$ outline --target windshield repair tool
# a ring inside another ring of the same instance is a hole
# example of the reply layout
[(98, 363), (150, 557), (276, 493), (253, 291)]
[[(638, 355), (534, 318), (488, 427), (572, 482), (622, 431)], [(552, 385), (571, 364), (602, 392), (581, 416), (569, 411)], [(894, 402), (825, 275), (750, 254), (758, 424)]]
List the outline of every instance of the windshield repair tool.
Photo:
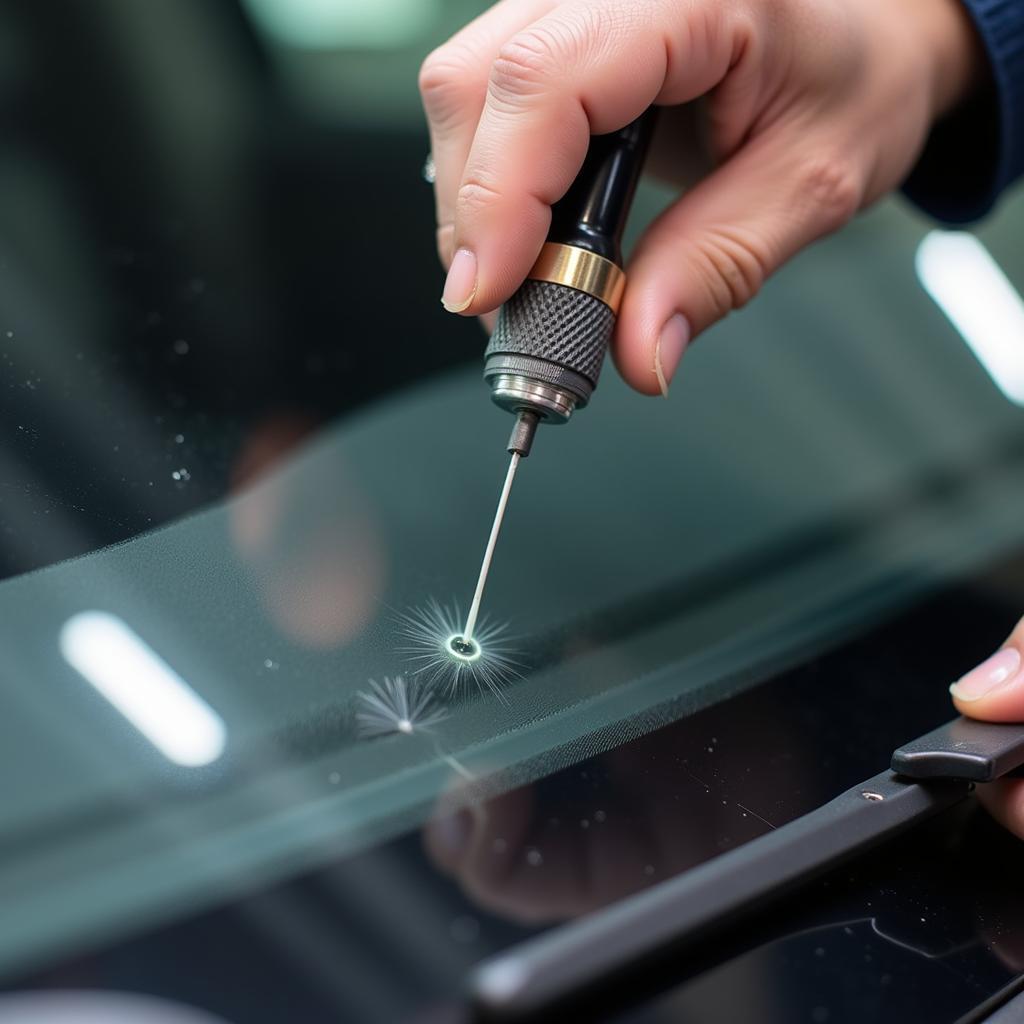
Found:
[(593, 137), (583, 168), (565, 196), (552, 209), (552, 225), (539, 257), (522, 286), (501, 308), (496, 327), (485, 352), (484, 378), (490, 387), (493, 401), (517, 417), (507, 447), (511, 458), (464, 630), (449, 641), (454, 656), (471, 659), (479, 653), (474, 634), (485, 584), (518, 463), (529, 455), (539, 423), (566, 424), (574, 411), (587, 405), (597, 384), (625, 286), (621, 246), (623, 232), (653, 129), (656, 112), (653, 108), (618, 132)]
[(958, 718), (894, 751), (890, 769), (858, 784), (819, 808), (693, 868), (579, 920), (564, 924), (480, 965), (470, 977), (469, 994), (479, 1012), (475, 1020), (572, 1019), (569, 1004), (598, 1002), (606, 1013), (618, 993), (638, 993), (660, 963), (678, 985), (683, 954), (706, 946), (728, 928), (742, 926), (759, 910), (842, 863), (967, 798), (975, 785), (1019, 773), (1024, 764), (1024, 724), (993, 724)]

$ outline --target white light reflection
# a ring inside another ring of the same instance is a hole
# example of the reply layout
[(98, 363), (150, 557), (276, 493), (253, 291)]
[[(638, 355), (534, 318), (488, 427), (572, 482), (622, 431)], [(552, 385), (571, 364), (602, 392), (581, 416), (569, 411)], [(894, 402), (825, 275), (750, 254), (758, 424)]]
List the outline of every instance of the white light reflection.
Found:
[(303, 50), (326, 51), (341, 49), (390, 49), (419, 42), (441, 13), (440, 0), (374, 0), (373, 4), (353, 0), (244, 0), (250, 14), (261, 29), (278, 42)]
[(80, 674), (165, 756), (174, 763), (187, 767), (197, 767), (211, 763), (222, 755), (226, 742), (226, 726), (221, 717), (143, 640), (121, 618), (106, 612), (88, 611), (74, 615), (62, 626), (59, 642), (64, 659)]
[(924, 288), (957, 329), (1002, 393), (1015, 404), (1024, 405), (1024, 300), (988, 251), (975, 236), (967, 232), (949, 231), (932, 231), (918, 245), (915, 261), (917, 275)]
[(61, 992), (28, 991), (0, 996), (0, 1024), (225, 1024), (222, 1018), (213, 1016), (205, 1011), (156, 998), (112, 991), (69, 990)]

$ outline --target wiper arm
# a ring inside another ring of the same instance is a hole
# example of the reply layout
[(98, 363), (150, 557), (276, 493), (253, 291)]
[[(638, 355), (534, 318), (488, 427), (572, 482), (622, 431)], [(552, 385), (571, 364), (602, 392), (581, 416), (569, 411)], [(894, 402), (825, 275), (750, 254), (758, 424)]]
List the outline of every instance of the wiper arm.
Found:
[(892, 768), (850, 789), (823, 806), (706, 863), (589, 916), (556, 929), (480, 965), (470, 978), (470, 994), (479, 1012), (502, 1019), (528, 1018), (605, 984), (667, 949), (691, 946), (848, 859), (965, 799), (976, 784), (1004, 776), (1024, 765), (1024, 726), (980, 723), (960, 718), (898, 749), (892, 757)]

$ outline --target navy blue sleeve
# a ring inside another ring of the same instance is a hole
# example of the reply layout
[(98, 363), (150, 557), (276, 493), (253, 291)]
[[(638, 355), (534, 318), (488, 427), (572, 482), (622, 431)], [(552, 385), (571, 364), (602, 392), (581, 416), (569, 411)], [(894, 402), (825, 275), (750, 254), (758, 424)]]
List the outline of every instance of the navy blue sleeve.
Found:
[(904, 185), (904, 192), (912, 201), (937, 219), (951, 223), (965, 223), (979, 218), (990, 211), (1001, 193), (1024, 173), (1024, 0), (964, 0), (989, 58), (991, 73), (989, 87), (934, 127), (921, 158)]

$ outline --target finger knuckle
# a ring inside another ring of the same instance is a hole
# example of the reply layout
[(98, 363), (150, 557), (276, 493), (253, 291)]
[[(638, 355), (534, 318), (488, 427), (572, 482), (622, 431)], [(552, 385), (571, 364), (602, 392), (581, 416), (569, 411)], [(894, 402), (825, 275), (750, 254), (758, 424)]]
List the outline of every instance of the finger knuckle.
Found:
[(769, 258), (764, 245), (757, 239), (736, 229), (721, 227), (707, 232), (699, 244), (694, 266), (706, 292), (715, 319), (721, 319), (731, 311), (744, 307), (760, 290), (769, 273)]
[(463, 181), (459, 188), (457, 196), (457, 209), (459, 218), (471, 217), (477, 212), (492, 205), (501, 198), (500, 192), (491, 184), (478, 176), (472, 176)]
[(863, 186), (852, 164), (845, 158), (825, 155), (808, 161), (804, 166), (799, 179), (800, 192), (813, 204), (821, 217), (824, 230), (834, 230), (848, 222), (860, 207), (863, 197)]
[(461, 46), (449, 43), (428, 55), (421, 66), (418, 80), (419, 90), (428, 116), (438, 122), (446, 121), (459, 113), (465, 106), (480, 76), (472, 55)]
[(529, 99), (542, 91), (550, 80), (568, 61), (566, 33), (550, 25), (533, 25), (517, 34), (501, 47), (491, 68), (489, 87), (493, 100), (518, 109), (524, 99)]

